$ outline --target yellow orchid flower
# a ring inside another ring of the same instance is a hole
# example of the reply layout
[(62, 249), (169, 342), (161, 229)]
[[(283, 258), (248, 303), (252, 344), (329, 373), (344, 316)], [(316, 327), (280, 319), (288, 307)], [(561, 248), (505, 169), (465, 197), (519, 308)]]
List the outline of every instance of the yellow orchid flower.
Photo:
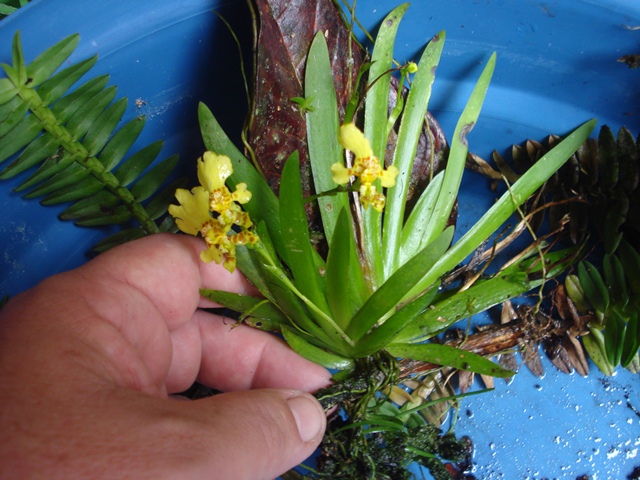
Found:
[(337, 162), (331, 168), (334, 183), (345, 184), (349, 182), (351, 176), (359, 177), (361, 183), (359, 191), (361, 203), (365, 209), (370, 205), (379, 212), (383, 210), (386, 200), (383, 194), (379, 192), (373, 182), (379, 179), (382, 187), (391, 187), (395, 185), (395, 180), (398, 174), (398, 169), (392, 165), (385, 170), (382, 166), (380, 160), (374, 155), (369, 142), (362, 132), (352, 123), (348, 123), (341, 126), (339, 136), (339, 141), (344, 148), (352, 151), (355, 156), (354, 167), (348, 168)]
[(176, 224), (181, 231), (193, 235), (201, 234), (208, 248), (199, 254), (203, 261), (220, 263), (231, 272), (235, 271), (236, 257), (236, 245), (256, 244), (260, 238), (253, 232), (249, 230), (253, 224), (248, 214), (241, 209), (239, 204), (247, 203), (251, 198), (251, 193), (244, 183), (237, 184), (235, 192), (231, 192), (224, 183), (233, 172), (232, 164), (228, 157), (210, 152), (206, 152), (197, 162), (198, 179), (201, 185), (193, 188), (190, 192), (184, 189), (178, 189), (175, 195), (180, 205), (169, 205), (169, 212), (176, 220)]

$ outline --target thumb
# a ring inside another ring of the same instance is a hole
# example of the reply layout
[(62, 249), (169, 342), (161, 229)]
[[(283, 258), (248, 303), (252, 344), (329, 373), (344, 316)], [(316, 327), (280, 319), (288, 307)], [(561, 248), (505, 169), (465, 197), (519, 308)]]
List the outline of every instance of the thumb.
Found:
[(197, 437), (193, 437), (193, 429), (189, 435), (197, 449), (203, 453), (202, 471), (194, 473), (194, 477), (214, 477), (218, 479), (246, 480), (272, 479), (289, 470), (311, 456), (321, 441), (326, 425), (326, 416), (321, 406), (313, 396), (298, 390), (266, 389), (260, 390), (230, 392), (194, 402), (178, 403), (185, 408), (196, 407), (195, 418), (198, 422)]

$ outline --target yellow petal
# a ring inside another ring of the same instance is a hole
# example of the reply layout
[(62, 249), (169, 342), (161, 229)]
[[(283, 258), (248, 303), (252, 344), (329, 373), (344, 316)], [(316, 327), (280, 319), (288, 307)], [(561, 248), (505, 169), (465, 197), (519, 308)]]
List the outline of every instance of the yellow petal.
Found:
[(201, 252), (200, 255), (201, 260), (207, 263), (214, 261), (219, 264), (222, 260), (222, 254), (216, 246), (211, 246)]
[(393, 187), (395, 184), (395, 180), (399, 172), (397, 168), (393, 164), (387, 168), (387, 169), (383, 171), (380, 177), (381, 187)]
[(331, 171), (333, 175), (333, 181), (338, 184), (341, 185), (348, 183), (350, 179), (350, 174), (349, 170), (340, 163), (334, 163), (331, 167)]
[(168, 211), (176, 220), (176, 224), (180, 230), (187, 234), (196, 235), (201, 231), (203, 225), (211, 219), (209, 211), (209, 194), (203, 187), (194, 187), (191, 192), (184, 189), (177, 189), (175, 195), (180, 205), (170, 205)]
[(229, 157), (222, 155), (218, 155), (213, 152), (207, 151), (198, 161), (197, 167), (198, 179), (201, 185), (209, 192), (225, 187), (225, 180), (234, 172)]
[(339, 139), (342, 146), (346, 149), (350, 150), (355, 154), (356, 158), (363, 158), (372, 157), (373, 153), (371, 148), (369, 142), (361, 131), (352, 123), (348, 123), (340, 126)]
[(240, 183), (236, 185), (236, 189), (232, 195), (233, 200), (234, 200), (241, 204), (244, 204), (251, 200), (252, 194), (247, 188), (246, 183)]

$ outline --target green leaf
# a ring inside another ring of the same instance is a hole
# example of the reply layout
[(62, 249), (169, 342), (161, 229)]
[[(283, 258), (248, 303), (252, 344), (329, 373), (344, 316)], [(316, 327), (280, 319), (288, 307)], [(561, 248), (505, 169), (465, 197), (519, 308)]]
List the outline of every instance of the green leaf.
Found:
[(87, 72), (95, 65), (98, 57), (95, 54), (94, 56), (75, 64), (71, 65), (44, 82), (38, 87), (37, 91), (42, 100), (45, 104), (50, 104), (54, 102), (67, 92), (69, 88), (73, 85)]
[(410, 214), (403, 228), (399, 264), (402, 265), (416, 254), (420, 250), (426, 246), (425, 241), (428, 236), (426, 230), (435, 206), (435, 201), (441, 188), (444, 176), (444, 172), (440, 172), (432, 179), (421, 195)]
[[(327, 45), (322, 30), (314, 36), (307, 58), (307, 63), (305, 71), (305, 96), (316, 98), (314, 110), (306, 112), (308, 146), (315, 190), (319, 193), (331, 190), (336, 186), (330, 169), (333, 163), (343, 163), (343, 150), (338, 141), (339, 121), (336, 95)], [(336, 223), (341, 210), (349, 208), (349, 200), (346, 192), (340, 192), (334, 195), (318, 197), (318, 202), (323, 224), (325, 238), (330, 245)]]
[(85, 179), (62, 188), (57, 189), (48, 195), (41, 201), (42, 205), (52, 205), (71, 201), (75, 201), (83, 198), (92, 196), (104, 188), (104, 184), (94, 177), (89, 176)]
[(5, 161), (36, 138), (42, 130), (42, 126), (37, 118), (31, 114), (22, 118), (12, 129), (7, 132), (4, 136), (0, 137), (0, 162)]
[(446, 250), (451, 241), (453, 234), (453, 228), (451, 227), (446, 230), (430, 244), (417, 254), (413, 258), (400, 268), (383, 284), (373, 294), (354, 316), (346, 331), (348, 336), (357, 342), (372, 328), (393, 310), (405, 296), (407, 291), (411, 289), (417, 280), (423, 277), (425, 272), (429, 270)]
[(14, 85), (12, 81), (8, 78), (2, 78), (0, 81), (0, 105), (4, 105), (11, 100), (16, 97), (20, 89)]
[(29, 86), (34, 87), (40, 84), (49, 78), (65, 61), (73, 52), (77, 46), (80, 38), (79, 34), (73, 34), (60, 41), (37, 56), (33, 62), (27, 66), (27, 73), (29, 80)]
[[(627, 241), (622, 240), (619, 246), (618, 254), (622, 263), (625, 267), (624, 268), (626, 278), (633, 293), (636, 298), (640, 297), (640, 255)], [(640, 300), (636, 300), (637, 303)]]
[(445, 345), (432, 343), (420, 344), (410, 344), (396, 343), (388, 346), (387, 349), (390, 354), (400, 358), (404, 358), (433, 363), (437, 365), (448, 366), (461, 370), (465, 370), (484, 375), (500, 378), (508, 378), (514, 375), (515, 372), (505, 369), (499, 365), (479, 355), (458, 348)]
[(261, 323), (260, 328), (264, 329), (265, 325), (269, 331), (280, 331), (280, 325), (289, 323), (287, 317), (274, 304), (267, 300), (246, 295), (217, 290), (205, 289), (200, 289), (200, 294), (204, 297), (214, 302), (224, 306), (240, 314), (240, 320), (249, 320), (250, 317), (252, 323)]
[(27, 74), (23, 51), (22, 48), (21, 35), (19, 30), (14, 35), (12, 45), (12, 64), (14, 68), (15, 75), (11, 75), (9, 71), (5, 70), (7, 74), (16, 85), (23, 86), (27, 81)]
[(83, 107), (94, 98), (94, 96), (105, 88), (109, 79), (109, 75), (102, 75), (89, 80), (69, 94), (62, 98), (52, 105), (51, 110), (54, 115), (58, 118), (61, 124), (65, 124), (69, 119), (74, 118)]
[(60, 214), (60, 218), (63, 220), (72, 220), (92, 217), (104, 210), (111, 210), (122, 201), (112, 192), (108, 190), (103, 190), (93, 195), (78, 201), (69, 207)]
[[(512, 265), (494, 276), (487, 279), (480, 279), (469, 288), (462, 291), (449, 291), (437, 298), (431, 308), (404, 329), (395, 341), (400, 343), (424, 341), (456, 322), (475, 314), (479, 313), (508, 299), (517, 297), (540, 285), (543, 277), (538, 256)], [(548, 278), (559, 273), (573, 262), (580, 249), (570, 248), (565, 250), (547, 253), (544, 259), (551, 265), (558, 265), (558, 272), (547, 272)]]
[[(425, 276), (408, 294), (408, 298), (429, 287), (444, 274), (454, 268), (472, 253), (512, 215), (516, 209), (520, 205), (554, 174), (586, 140), (597, 122), (592, 120), (579, 127), (537, 162), (506, 192), (500, 198), (481, 218), (476, 224), (445, 253)], [(445, 188), (447, 174), (445, 172), (445, 180), (442, 188)]]
[(310, 240), (306, 214), (303, 203), (298, 154), (294, 151), (285, 164), (282, 174), (280, 188), (280, 223), (285, 241), (286, 261), (292, 273), (296, 287), (320, 309), (328, 315), (329, 309), (326, 300), (324, 283), (314, 261), (314, 253)]
[(364, 278), (357, 251), (354, 234), (351, 224), (351, 219), (348, 210), (343, 209), (338, 217), (327, 259), (326, 271), (327, 301), (332, 315), (337, 324), (345, 329), (353, 316), (365, 301), (369, 293), (368, 287)]
[[(389, 277), (398, 267), (403, 221), (405, 217), (405, 206), (409, 183), (419, 138), (425, 124), (425, 118), (435, 76), (435, 71), (440, 59), (445, 39), (445, 32), (440, 32), (428, 44), (421, 58), (408, 95), (399, 130), (393, 162), (400, 172), (396, 180), (395, 186), (387, 189), (387, 203), (384, 210), (383, 241), (383, 250), (385, 254), (383, 260), (385, 278)], [(445, 184), (449, 185), (451, 181), (447, 179), (465, 167), (466, 153), (461, 167), (454, 165), (457, 156), (450, 154), (445, 175)], [(445, 228), (446, 222), (442, 224), (434, 223), (424, 244), (430, 244)], [(476, 88), (481, 88), (485, 79), (483, 74)], [(468, 106), (460, 117), (467, 120)], [(437, 205), (434, 215), (440, 214)], [(492, 71), (488, 71), (487, 85)], [(456, 153), (452, 144), (452, 154)], [(477, 93), (475, 89), (473, 99)], [(455, 200), (455, 193), (451, 202)]]
[(11, 178), (57, 154), (60, 144), (59, 140), (46, 131), (44, 134), (37, 137), (31, 142), (13, 162), (0, 172), (0, 179), (7, 179)]
[[(137, 152), (119, 166), (114, 174), (119, 181), (121, 185), (126, 186), (132, 182), (156, 159), (163, 147), (163, 141), (156, 141)], [(106, 148), (100, 158), (104, 163), (108, 160), (103, 157), (106, 152)], [(118, 133), (125, 128), (124, 126)], [(113, 162), (109, 161), (109, 165)]]
[(18, 96), (16, 96), (0, 107), (0, 138), (16, 126), (23, 118), (28, 111), (29, 104)]
[(613, 367), (617, 366), (620, 362), (622, 354), (622, 350), (626, 327), (626, 324), (624, 320), (617, 311), (613, 311), (607, 318), (604, 333), (604, 346), (608, 361)]
[(90, 171), (78, 163), (72, 163), (66, 168), (45, 181), (36, 187), (28, 193), (23, 196), (26, 198), (34, 198), (48, 194), (67, 186), (76, 184), (90, 175)]
[(362, 357), (374, 354), (395, 340), (396, 337), (412, 322), (430, 306), (438, 290), (437, 285), (428, 292), (402, 307), (383, 323), (372, 330), (368, 333), (356, 344), (354, 356)]
[(620, 363), (625, 369), (630, 364), (638, 353), (638, 349), (640, 348), (640, 317), (637, 311), (634, 311), (629, 318), (626, 327), (624, 338), (622, 345)]
[(288, 343), (290, 347), (300, 355), (309, 360), (326, 368), (336, 370), (352, 370), (354, 367), (354, 360), (336, 355), (318, 347), (310, 343), (292, 329), (282, 325), (282, 333), (286, 342)]
[(124, 205), (119, 205), (112, 209), (102, 209), (98, 212), (92, 215), (89, 215), (77, 220), (76, 224), (80, 226), (92, 227), (119, 224), (126, 222), (132, 217), (131, 211)]
[(179, 160), (178, 155), (173, 155), (171, 156), (154, 167), (139, 180), (135, 183), (131, 189), (131, 193), (135, 197), (136, 201), (141, 202), (147, 199), (153, 195), (174, 170)]
[(72, 134), (76, 140), (81, 139), (96, 122), (98, 118), (105, 110), (114, 99), (117, 91), (117, 87), (113, 86), (102, 90), (86, 101), (68, 121), (65, 126)]
[(581, 336), (582, 342), (589, 356), (594, 363), (604, 374), (609, 376), (613, 375), (615, 369), (608, 361), (605, 352), (604, 341), (602, 333), (598, 329), (590, 328), (590, 334)]
[(597, 269), (588, 261), (581, 261), (578, 266), (578, 276), (587, 298), (594, 308), (600, 312), (605, 313), (609, 306), (610, 299), (608, 291), (604, 282)]
[(622, 311), (629, 301), (629, 297), (626, 280), (624, 274), (624, 269), (618, 257), (614, 255), (607, 255), (605, 254), (603, 258), (603, 270), (606, 284), (612, 304)]
[[(365, 99), (365, 110), (364, 129), (365, 137), (369, 139), (374, 155), (380, 159), (385, 158), (387, 140), (386, 121), (388, 113), (388, 105), (391, 75), (389, 71), (393, 64), (393, 50), (399, 24), (409, 5), (405, 3), (395, 8), (382, 22), (376, 38), (369, 70), (368, 90)], [(381, 214), (372, 208), (362, 211), (363, 219), (363, 227), (365, 239), (364, 245), (367, 262), (373, 270), (374, 283), (377, 287), (378, 281), (383, 281), (383, 268), (382, 261), (383, 251), (381, 247)]]
[(96, 156), (105, 145), (116, 128), (122, 117), (127, 107), (127, 98), (121, 98), (112, 104), (96, 119), (95, 123), (91, 126), (82, 142), (88, 153), (88, 156)]
[[(125, 156), (139, 136), (146, 122), (145, 117), (137, 117), (121, 127), (108, 142), (98, 157), (106, 171), (111, 171)], [(160, 146), (164, 143), (159, 140)], [(135, 179), (135, 176), (131, 181)]]

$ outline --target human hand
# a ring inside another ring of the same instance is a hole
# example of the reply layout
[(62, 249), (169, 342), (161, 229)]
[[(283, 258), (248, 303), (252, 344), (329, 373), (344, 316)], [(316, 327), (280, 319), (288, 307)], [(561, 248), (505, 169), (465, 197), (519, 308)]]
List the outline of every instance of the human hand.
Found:
[[(326, 424), (321, 406), (307, 393), (329, 384), (329, 372), (297, 355), (276, 337), (241, 325), (231, 329), (233, 322), (197, 309), (211, 304), (197, 294), (200, 287), (247, 293), (253, 290), (239, 274), (230, 274), (217, 264), (204, 264), (198, 257), (205, 244), (193, 237), (159, 234), (129, 243), (105, 253), (80, 268), (50, 278), (10, 301), (0, 313), (0, 478), (163, 478), (272, 479), (307, 458), (319, 444)], [(227, 393), (196, 401), (176, 401), (169, 395), (187, 389), (195, 380)]]

